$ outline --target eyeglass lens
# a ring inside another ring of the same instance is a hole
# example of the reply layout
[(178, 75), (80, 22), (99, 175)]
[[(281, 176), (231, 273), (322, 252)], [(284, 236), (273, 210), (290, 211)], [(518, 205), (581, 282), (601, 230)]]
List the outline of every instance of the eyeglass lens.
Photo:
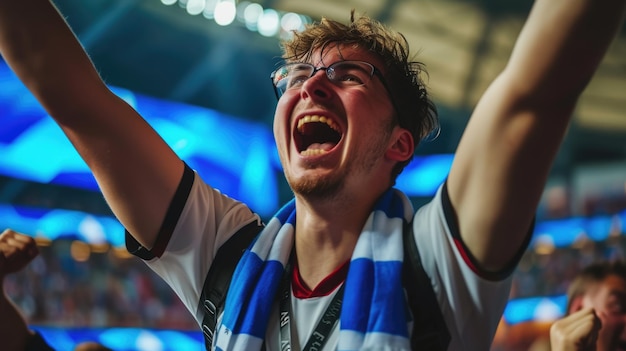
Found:
[(371, 78), (374, 72), (374, 67), (369, 63), (358, 61), (338, 61), (327, 67), (321, 67), (317, 68), (310, 64), (306, 63), (292, 63), (284, 65), (275, 71), (272, 76), (273, 83), (281, 96), (288, 89), (301, 87), (303, 83), (315, 74), (318, 70), (324, 70), (329, 80), (334, 83), (340, 86), (353, 86), (366, 84)]

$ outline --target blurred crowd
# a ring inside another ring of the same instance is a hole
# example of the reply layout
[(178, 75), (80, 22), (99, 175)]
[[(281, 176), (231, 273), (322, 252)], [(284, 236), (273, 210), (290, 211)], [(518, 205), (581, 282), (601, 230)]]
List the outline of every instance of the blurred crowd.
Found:
[(102, 253), (90, 252), (87, 260), (83, 254), (77, 261), (75, 241), (59, 240), (40, 247), (41, 254), (24, 271), (6, 277), (5, 286), (7, 292), (19, 306), (33, 325), (61, 327), (125, 327), (129, 326), (164, 329), (198, 330), (198, 325), (170, 288), (142, 262), (137, 258), (121, 254), (120, 249), (109, 249)]
[(620, 235), (610, 236), (606, 241), (598, 242), (590, 240), (582, 240), (569, 247), (555, 248), (548, 252), (536, 250), (532, 247), (525, 253), (514, 273), (513, 287), (510, 295), (511, 299), (539, 296), (545, 296), (562, 295), (566, 293), (571, 281), (580, 270), (593, 262), (600, 260), (606, 260), (625, 259), (626, 245), (626, 236), (622, 232)]
[[(147, 328), (197, 330), (197, 324), (169, 287), (139, 259), (123, 253), (121, 248), (110, 248), (101, 252), (88, 251), (88, 258), (83, 254), (77, 254), (76, 242), (65, 240), (57, 240), (40, 247), (41, 255), (21, 273), (7, 277), (6, 286), (8, 292), (22, 309), (32, 324), (71, 327), (139, 326)], [(602, 242), (584, 241), (568, 248), (556, 248), (548, 253), (530, 249), (526, 252), (514, 274), (514, 280), (511, 299), (565, 294), (570, 281), (581, 268), (598, 259), (608, 259), (623, 258), (626, 251), (626, 236), (619, 235)]]
[[(198, 330), (198, 325), (170, 288), (138, 258), (129, 255), (124, 248), (96, 247), (70, 240), (56, 240), (52, 242), (41, 242), (41, 255), (22, 272), (7, 277), (5, 284), (7, 292), (19, 306), (33, 325), (64, 327), (123, 327), (127, 326), (163, 329)], [(605, 241), (597, 242), (584, 238), (567, 247), (540, 247), (535, 243), (531, 244), (514, 273), (513, 287), (510, 295), (511, 299), (541, 296), (564, 295), (574, 276), (581, 268), (597, 260), (626, 258), (626, 224), (622, 223), (620, 233), (612, 233)], [(538, 220), (562, 218), (572, 215), (566, 198), (557, 192), (552, 194), (539, 210)], [(607, 207), (607, 201), (587, 201), (587, 215), (615, 213), (626, 208), (625, 196), (621, 195)], [(85, 197), (81, 194), (70, 198), (83, 198), (97, 204), (99, 213), (105, 213), (102, 198)], [(84, 201), (74, 205), (84, 210)]]

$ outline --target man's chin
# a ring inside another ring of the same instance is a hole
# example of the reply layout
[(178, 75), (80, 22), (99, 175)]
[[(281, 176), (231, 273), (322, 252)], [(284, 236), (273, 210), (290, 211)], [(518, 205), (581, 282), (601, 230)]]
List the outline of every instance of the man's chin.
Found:
[(294, 193), (300, 196), (311, 198), (322, 199), (335, 197), (340, 191), (343, 186), (343, 182), (339, 179), (332, 179), (329, 177), (305, 177), (295, 180), (288, 180), (289, 185)]

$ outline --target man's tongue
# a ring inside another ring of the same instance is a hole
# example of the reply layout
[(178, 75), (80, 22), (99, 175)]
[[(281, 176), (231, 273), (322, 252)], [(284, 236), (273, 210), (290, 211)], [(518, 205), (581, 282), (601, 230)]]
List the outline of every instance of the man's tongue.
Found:
[(308, 146), (307, 149), (301, 152), (301, 155), (307, 156), (316, 155), (322, 154), (327, 152), (333, 148), (336, 144), (331, 142), (327, 142), (325, 143), (314, 143)]

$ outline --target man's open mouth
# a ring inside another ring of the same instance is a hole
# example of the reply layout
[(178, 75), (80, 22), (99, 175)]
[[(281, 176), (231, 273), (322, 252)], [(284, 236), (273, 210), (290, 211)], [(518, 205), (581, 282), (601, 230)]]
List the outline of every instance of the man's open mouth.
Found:
[(324, 116), (310, 115), (302, 118), (298, 121), (297, 130), (294, 134), (294, 138), (297, 149), (302, 156), (311, 156), (324, 154), (336, 146), (342, 138), (342, 134), (338, 125), (332, 120)]

